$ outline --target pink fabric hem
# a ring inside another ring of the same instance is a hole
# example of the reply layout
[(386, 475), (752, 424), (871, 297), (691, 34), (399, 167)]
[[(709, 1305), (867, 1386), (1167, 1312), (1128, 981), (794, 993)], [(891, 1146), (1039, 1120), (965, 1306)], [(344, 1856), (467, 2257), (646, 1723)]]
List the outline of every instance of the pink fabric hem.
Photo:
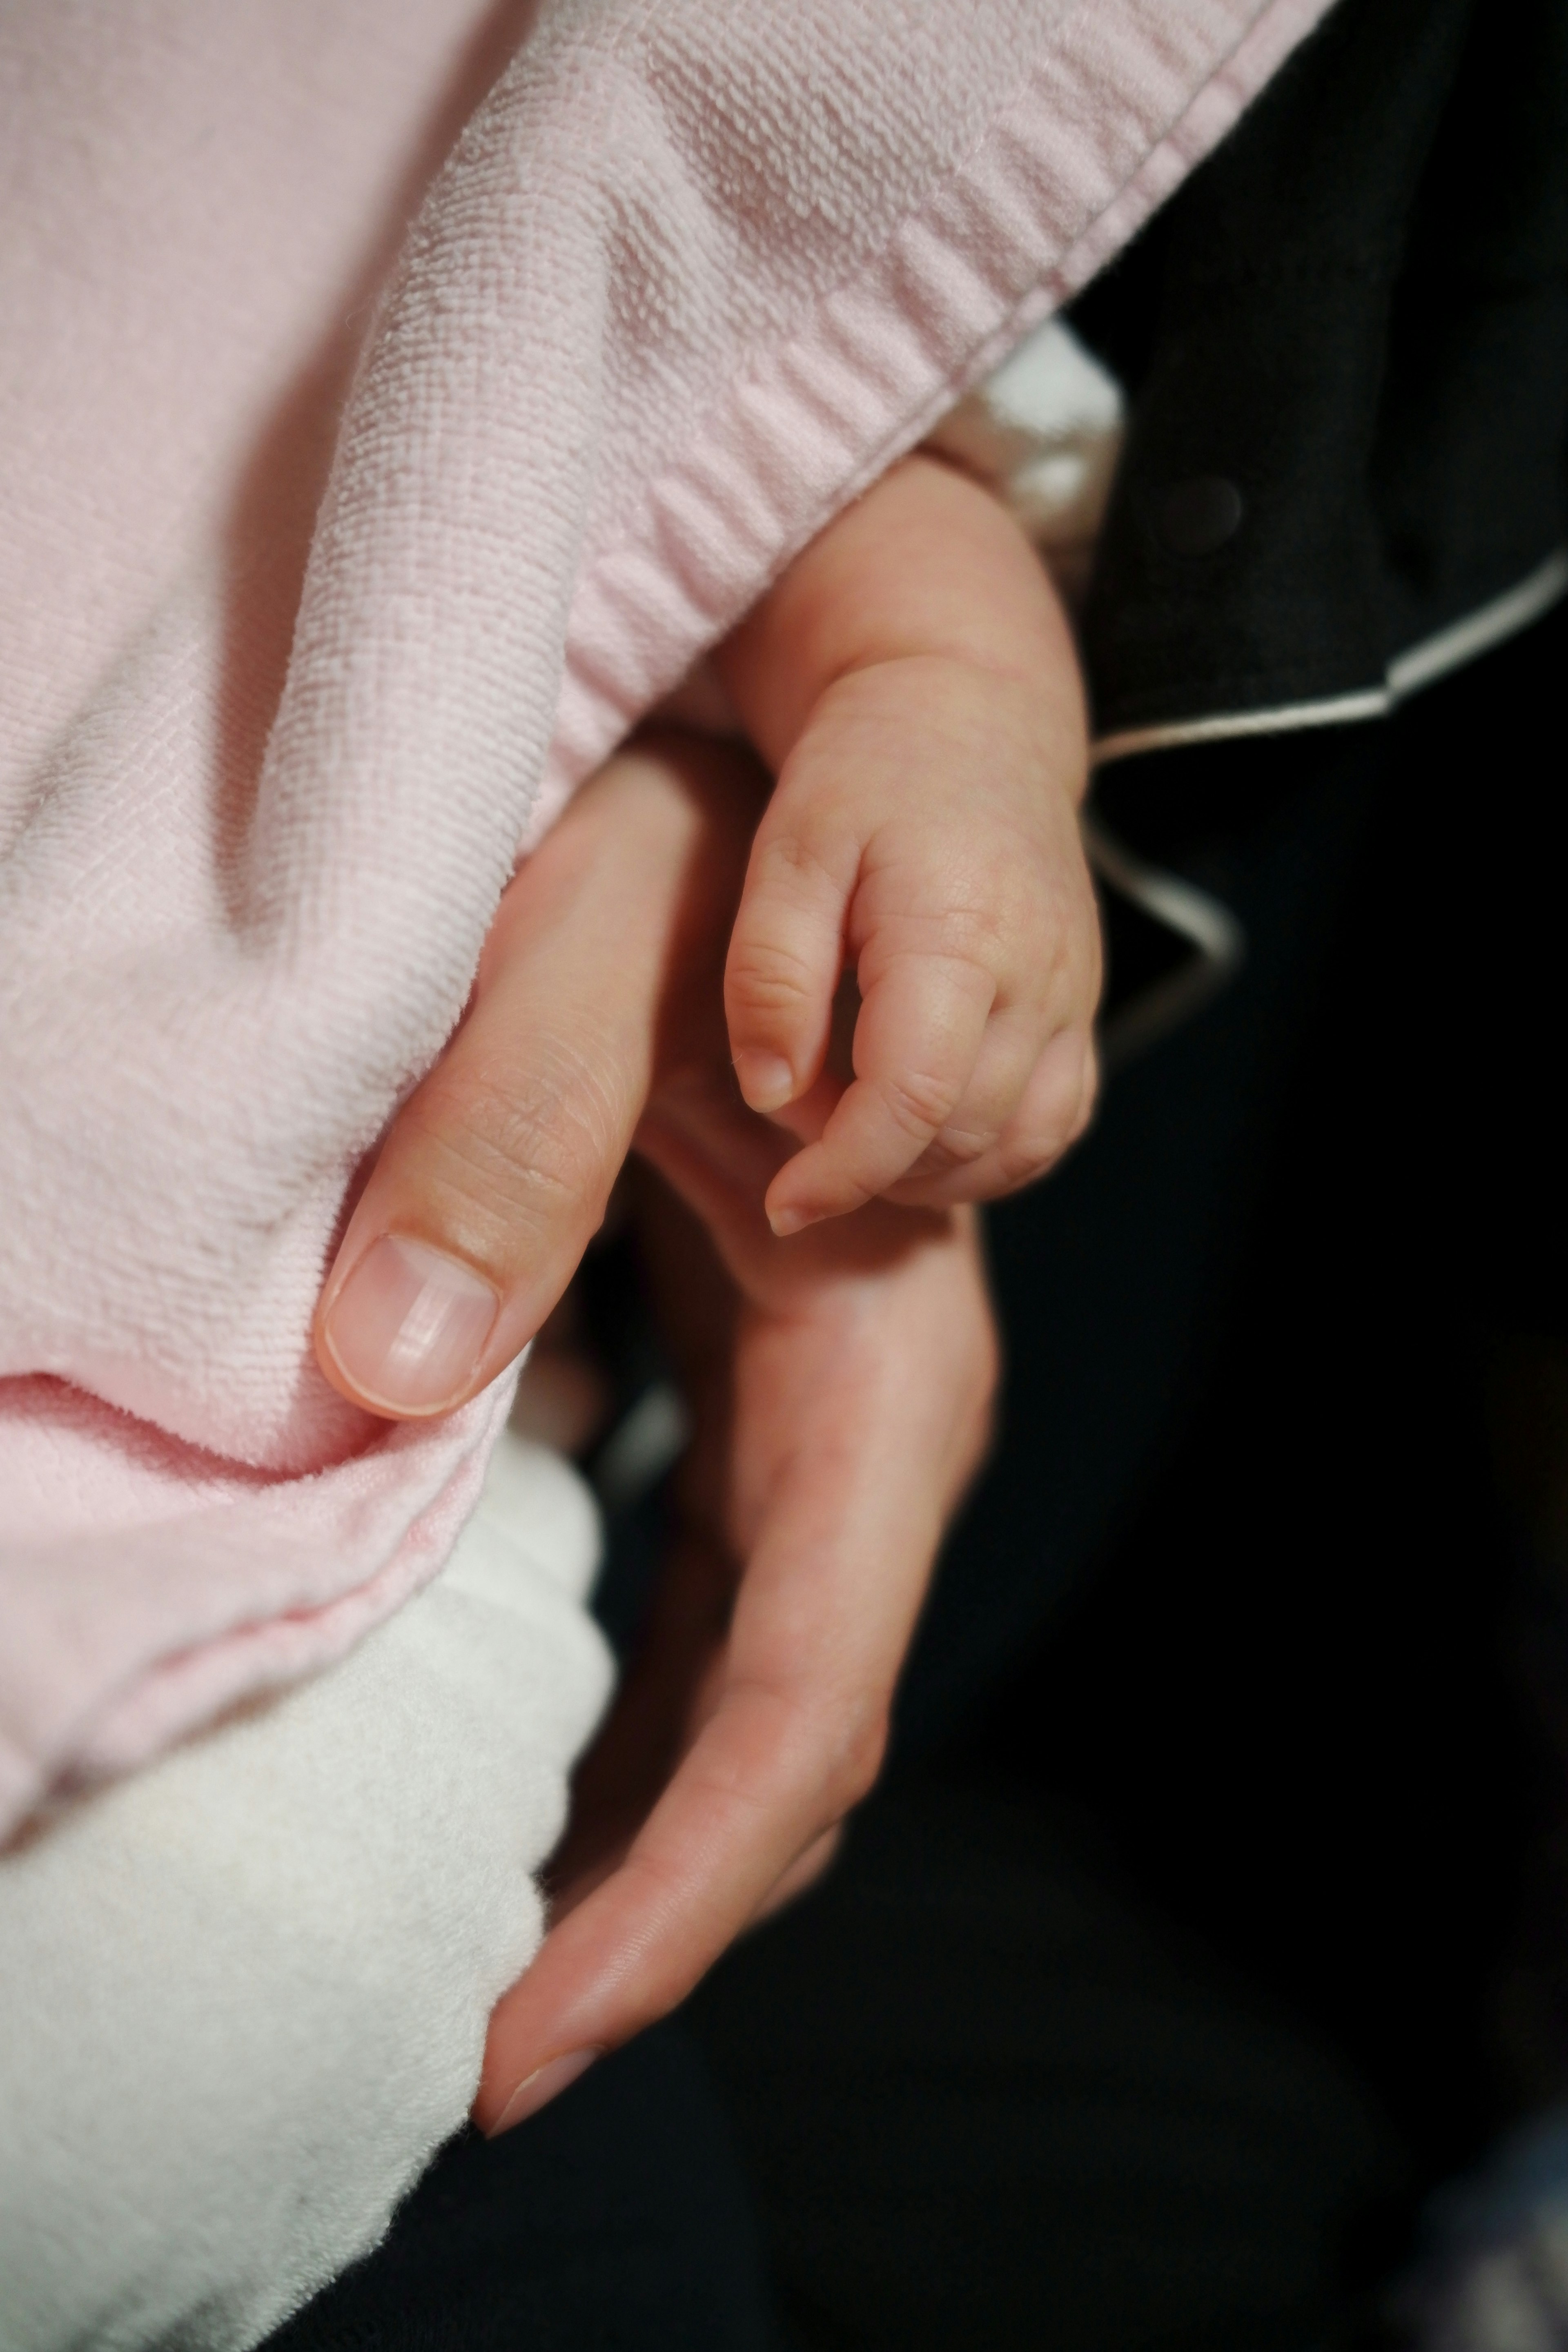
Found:
[[(557, 726), (524, 846), (542, 837), (575, 789), (647, 710), (667, 696), (822, 526), (911, 446), (1033, 328), (1088, 283), (1221, 138), (1325, 11), (1331, 0), (1271, 0), (1238, 26), (1237, 7), (1214, 0), (1202, 23), (1173, 19), (1160, 0), (1088, 0), (1068, 16), (1058, 49), (927, 207), (907, 223), (868, 271), (834, 289), (783, 346), (756, 354), (693, 433), (688, 452), (647, 486), (611, 546), (588, 553), (572, 605)], [(1064, 120), (1090, 127), (1096, 169), (1075, 180), (1060, 164)], [(1099, 118), (1105, 90), (1140, 92), (1110, 124)]]
[[(0, 1607), (8, 1643), (0, 1669), (0, 1843), (46, 1797), (128, 1770), (235, 1705), (330, 1664), (440, 1570), (474, 1506), (516, 1384), (510, 1376), (441, 1425), (383, 1424), (370, 1444), (351, 1460), (300, 1478), (278, 1480), (221, 1464), (146, 1433), (169, 1461), (146, 1497), (153, 1517), (95, 1524), (48, 1543), (8, 1546), (0, 1560)], [(123, 1415), (42, 1382), (32, 1412), (23, 1418), (60, 1470), (82, 1469), (126, 1446)], [(19, 1422), (12, 1420), (10, 1453), (15, 1463)]]

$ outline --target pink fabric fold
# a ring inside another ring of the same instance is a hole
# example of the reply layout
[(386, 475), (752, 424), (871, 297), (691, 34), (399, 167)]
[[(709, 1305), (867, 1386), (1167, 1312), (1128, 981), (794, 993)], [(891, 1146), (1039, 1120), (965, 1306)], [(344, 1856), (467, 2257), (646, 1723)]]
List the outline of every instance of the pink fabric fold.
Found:
[(56, 1789), (132, 1764), (260, 1687), (323, 1664), (437, 1569), (470, 1505), (504, 1399), (494, 1394), (437, 1428), (394, 1431), (351, 1412), (320, 1380), (307, 1344), (310, 1310), (357, 1166), (457, 1021), (507, 874), (584, 776), (819, 527), (1118, 248), (1224, 131), (1322, 11), (1324, 0), (583, 0), (487, 12), (470, 0), (22, 0), (0, 24), (0, 1838)]

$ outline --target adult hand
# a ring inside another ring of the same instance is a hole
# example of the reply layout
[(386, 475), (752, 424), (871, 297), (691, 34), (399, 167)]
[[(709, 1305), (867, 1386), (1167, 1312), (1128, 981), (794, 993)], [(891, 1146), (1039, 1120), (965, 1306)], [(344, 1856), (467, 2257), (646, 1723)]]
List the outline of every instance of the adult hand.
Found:
[[(983, 1447), (996, 1360), (974, 1234), (964, 1214), (872, 1209), (780, 1243), (761, 1204), (791, 1142), (741, 1105), (728, 1065), (720, 977), (761, 787), (747, 761), (715, 747), (668, 737), (628, 751), (588, 788), (512, 886), (491, 936), (468, 1016), (441, 1064), (403, 1110), (360, 1202), (323, 1298), (318, 1345), (337, 1385), (382, 1410), (446, 1410), (498, 1372), (552, 1306), (596, 1223), (641, 1112), (640, 1144), (670, 1189), (647, 1198), (654, 1264), (697, 1414), (698, 1435), (682, 1482), (683, 1521), (642, 1658), (582, 1779), (555, 1924), (533, 1965), (494, 2013), (476, 2117), (493, 2131), (531, 2114), (590, 2062), (676, 2005), (741, 1927), (799, 1884), (879, 1767), (889, 1701), (944, 1522)], [(476, 1301), (460, 1359), (446, 1298)], [(392, 1250), (397, 1288), (366, 1260)]]

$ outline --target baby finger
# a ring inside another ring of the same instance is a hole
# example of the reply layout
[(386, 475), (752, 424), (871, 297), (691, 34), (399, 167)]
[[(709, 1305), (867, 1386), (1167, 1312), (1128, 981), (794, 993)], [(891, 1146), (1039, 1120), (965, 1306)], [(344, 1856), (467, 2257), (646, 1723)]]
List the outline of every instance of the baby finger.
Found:
[(847, 1213), (888, 1190), (916, 1163), (962, 1101), (973, 1076), (990, 1015), (995, 983), (981, 966), (960, 957), (910, 954), (890, 959), (866, 990), (855, 1032), (853, 1061), (855, 1076), (826, 1123), (821, 1137), (789, 1161), (771, 1185), (765, 1206), (775, 1234), (787, 1234), (827, 1216)]
[(1091, 1119), (1098, 1091), (1098, 1061), (1090, 1034), (1076, 1028), (1060, 1032), (1040, 1055), (1016, 1111), (984, 1151), (972, 1157), (944, 1156), (945, 1133), (891, 1192), (890, 1198), (903, 1206), (932, 1208), (1001, 1199), (1044, 1176), (1081, 1136)]

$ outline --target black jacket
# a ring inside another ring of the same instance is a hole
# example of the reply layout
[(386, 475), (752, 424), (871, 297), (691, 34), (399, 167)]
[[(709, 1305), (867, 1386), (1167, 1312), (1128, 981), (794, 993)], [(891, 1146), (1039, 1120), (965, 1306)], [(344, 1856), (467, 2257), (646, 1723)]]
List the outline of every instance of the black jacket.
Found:
[(1131, 424), (1084, 615), (1084, 647), (1103, 757), (1158, 743), (1366, 716), (1533, 617), (1567, 583), (1564, 485), (1568, 426), (1568, 0), (1342, 0), (1233, 132), (1073, 312), (1074, 324), (1128, 386)]

